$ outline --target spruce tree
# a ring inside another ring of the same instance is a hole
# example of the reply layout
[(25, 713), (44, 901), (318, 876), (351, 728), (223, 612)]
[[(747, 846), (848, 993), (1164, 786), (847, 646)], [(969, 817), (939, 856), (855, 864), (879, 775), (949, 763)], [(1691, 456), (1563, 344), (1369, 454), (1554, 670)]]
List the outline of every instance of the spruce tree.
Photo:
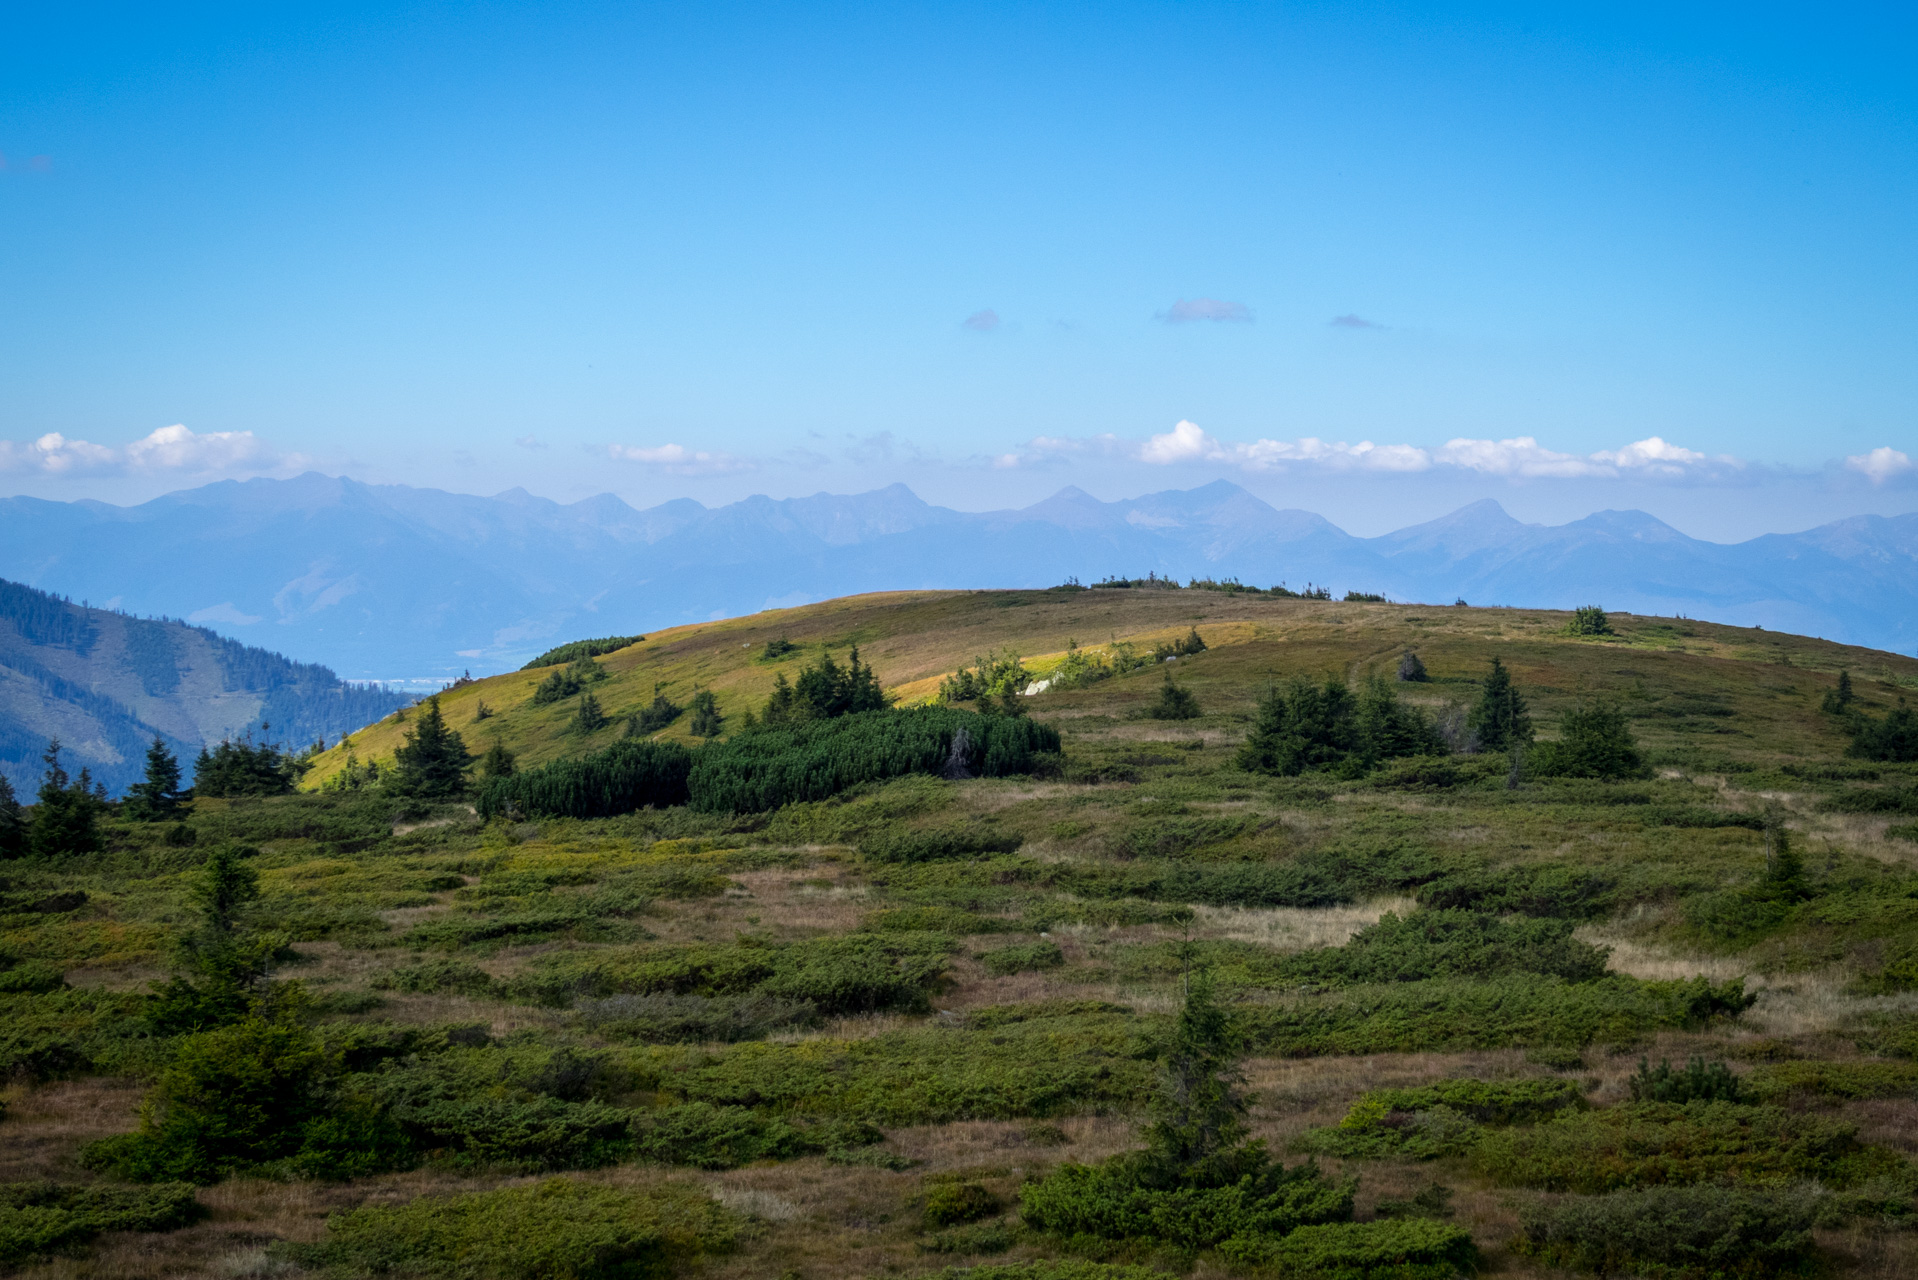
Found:
[(488, 750), (481, 760), (479, 767), (480, 776), (487, 780), (512, 776), (516, 771), (516, 756), (504, 746), (502, 740), (496, 737)]
[(28, 830), (24, 811), (17, 798), (11, 783), (4, 774), (0, 774), (0, 859), (13, 859), (22, 856), (28, 849)]
[(723, 718), (718, 709), (716, 695), (710, 690), (702, 690), (694, 694), (690, 704), (692, 715), (689, 727), (694, 736), (709, 738), (718, 736), (722, 732)]
[(1499, 658), (1494, 656), (1479, 700), (1467, 721), (1476, 735), (1481, 748), (1488, 751), (1507, 751), (1514, 745), (1532, 742), (1533, 730), (1525, 700)]
[(179, 761), (167, 748), (162, 738), (157, 734), (147, 750), (145, 780), (130, 787), (126, 806), (129, 814), (137, 820), (149, 822), (173, 821), (178, 817), (182, 805), (181, 772)]
[(471, 760), (460, 734), (446, 726), (437, 696), (427, 699), (426, 709), (418, 716), (416, 727), (407, 732), (404, 744), (395, 751), (395, 774), (390, 786), (396, 794), (427, 800), (451, 799), (465, 791), (464, 771)]
[(1151, 718), (1165, 720), (1189, 719), (1197, 717), (1202, 713), (1197, 700), (1192, 693), (1174, 682), (1171, 672), (1167, 669), (1158, 700), (1146, 714)]
[(1841, 670), (1836, 688), (1826, 693), (1822, 703), (1822, 710), (1831, 714), (1846, 714), (1855, 700), (1853, 686), (1848, 670)]
[(71, 781), (60, 761), (61, 744), (55, 739), (50, 741), (43, 758), (46, 768), (36, 799), (29, 831), (29, 850), (38, 857), (56, 857), (95, 852), (104, 847), (96, 822), (100, 803), (93, 794), (84, 772), (82, 782)]
[(1148, 1148), (1139, 1164), (1143, 1182), (1164, 1187), (1226, 1185), (1261, 1169), (1266, 1159), (1262, 1143), (1246, 1143), (1248, 1103), (1237, 1061), (1244, 1048), (1241, 1034), (1228, 1011), (1216, 1001), (1212, 975), (1202, 970), (1188, 976), (1185, 1000), (1165, 1048), (1159, 1089), (1152, 1100), (1153, 1121), (1147, 1133)]
[(1422, 661), (1417, 654), (1409, 651), (1401, 657), (1397, 672), (1397, 679), (1402, 682), (1429, 682), (1430, 677)]
[(197, 928), (178, 942), (176, 957), (180, 971), (166, 984), (154, 984), (147, 1013), (148, 1023), (160, 1034), (180, 1034), (232, 1023), (242, 1019), (256, 1002), (274, 954), (285, 944), (285, 937), (275, 934), (244, 935), (240, 928), (242, 910), (259, 896), (257, 871), (246, 862), (256, 851), (223, 843), (210, 850), (200, 872), (188, 889), (201, 917)]
[(574, 716), (569, 723), (569, 731), (579, 735), (588, 735), (605, 726), (609, 721), (595, 694), (586, 691), (582, 696)]

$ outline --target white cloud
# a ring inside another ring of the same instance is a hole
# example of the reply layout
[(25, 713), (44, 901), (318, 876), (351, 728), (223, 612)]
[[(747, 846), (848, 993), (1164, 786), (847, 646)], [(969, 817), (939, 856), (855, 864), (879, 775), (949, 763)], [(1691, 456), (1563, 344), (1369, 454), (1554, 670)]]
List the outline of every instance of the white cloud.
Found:
[(262, 621), (262, 616), (246, 614), (239, 609), (232, 602), (228, 601), (187, 614), (187, 621), (197, 625), (215, 624), (230, 625), (250, 625)]
[(973, 313), (962, 322), (962, 328), (980, 332), (990, 332), (1001, 326), (1001, 318), (995, 310), (988, 308)]
[(1217, 459), (1224, 456), (1223, 446), (1195, 424), (1187, 420), (1180, 420), (1170, 432), (1150, 437), (1140, 449), (1140, 458), (1145, 462), (1162, 465), (1205, 459)]
[(751, 470), (755, 464), (750, 460), (726, 453), (691, 450), (676, 443), (669, 443), (661, 446), (647, 447), (614, 444), (608, 447), (609, 457), (649, 465), (676, 475), (708, 475)]
[(1659, 437), (1654, 436), (1613, 451), (1601, 451), (1591, 455), (1593, 460), (1627, 470), (1643, 470), (1672, 475), (1682, 474), (1688, 469), (1706, 464), (1709, 460), (1705, 454), (1668, 443)]
[(1431, 458), (1423, 449), (1407, 445), (1379, 446), (1370, 441), (1330, 443), (1311, 436), (1292, 441), (1262, 439), (1249, 443), (1222, 443), (1191, 422), (1183, 419), (1168, 433), (1152, 436), (1138, 450), (1139, 460), (1160, 466), (1193, 461), (1223, 462), (1250, 470), (1278, 470), (1288, 463), (1313, 463), (1337, 469), (1359, 469), (1418, 472), (1431, 467)]
[(1913, 470), (1914, 463), (1906, 453), (1885, 445), (1861, 455), (1848, 456), (1845, 461), (1847, 467), (1865, 475), (1875, 484), (1883, 484), (1886, 480)]
[(120, 449), (50, 433), (30, 442), (0, 441), (0, 471), (35, 471), (52, 475), (154, 473), (258, 472), (272, 469), (290, 460), (270, 451), (249, 431), (196, 434), (180, 423), (158, 429)]
[(1243, 303), (1209, 298), (1179, 299), (1166, 311), (1158, 314), (1158, 318), (1168, 323), (1178, 324), (1202, 321), (1243, 323), (1253, 321), (1252, 313)]
[(1442, 464), (1494, 475), (1531, 478), (1538, 477), (1568, 478), (1615, 474), (1608, 466), (1577, 455), (1557, 452), (1544, 448), (1532, 437), (1519, 437), (1500, 441), (1457, 438), (1449, 441), (1436, 452), (1437, 461)]

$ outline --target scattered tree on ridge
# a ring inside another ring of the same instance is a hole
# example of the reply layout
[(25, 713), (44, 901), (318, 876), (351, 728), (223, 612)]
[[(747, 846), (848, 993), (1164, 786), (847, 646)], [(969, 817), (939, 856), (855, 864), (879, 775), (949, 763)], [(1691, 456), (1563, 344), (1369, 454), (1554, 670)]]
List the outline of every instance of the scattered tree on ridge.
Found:
[(414, 728), (406, 733), (404, 743), (395, 752), (394, 772), (386, 785), (394, 794), (425, 800), (442, 800), (460, 796), (466, 789), (464, 773), (472, 758), (458, 732), (447, 727), (437, 697), (430, 697)]
[(1197, 699), (1189, 690), (1174, 683), (1171, 671), (1167, 669), (1157, 702), (1146, 712), (1150, 718), (1162, 720), (1178, 720), (1195, 718), (1202, 714)]
[(1416, 653), (1409, 651), (1402, 656), (1397, 671), (1397, 679), (1402, 682), (1427, 683), (1430, 678), (1422, 661)]
[(125, 808), (129, 815), (139, 821), (153, 822), (172, 821), (179, 815), (184, 797), (181, 787), (182, 774), (178, 759), (167, 748), (157, 734), (147, 750), (144, 781), (130, 786)]
[(1566, 634), (1577, 636), (1607, 636), (1616, 634), (1602, 608), (1598, 606), (1585, 606), (1576, 608), (1573, 616), (1566, 626)]
[(19, 803), (11, 783), (4, 775), (0, 773), (0, 859), (12, 859), (22, 856), (28, 849), (28, 826), (23, 808)]
[(719, 711), (716, 696), (711, 690), (701, 690), (694, 694), (690, 706), (692, 715), (689, 727), (694, 736), (705, 738), (717, 737), (721, 732), (724, 718)]
[(1515, 744), (1522, 745), (1532, 742), (1534, 732), (1525, 701), (1500, 659), (1494, 656), (1479, 700), (1469, 718), (1469, 726), (1476, 735), (1481, 749), (1489, 751), (1507, 751)]
[(1848, 670), (1841, 670), (1836, 687), (1825, 694), (1820, 709), (1829, 714), (1844, 715), (1850, 711), (1855, 700), (1853, 685)]
[(38, 857), (57, 857), (96, 852), (105, 847), (96, 822), (106, 805), (104, 793), (95, 789), (85, 767), (77, 779), (70, 779), (60, 760), (61, 744), (55, 739), (50, 741), (42, 758), (46, 768), (37, 794), (28, 834), (29, 850)]

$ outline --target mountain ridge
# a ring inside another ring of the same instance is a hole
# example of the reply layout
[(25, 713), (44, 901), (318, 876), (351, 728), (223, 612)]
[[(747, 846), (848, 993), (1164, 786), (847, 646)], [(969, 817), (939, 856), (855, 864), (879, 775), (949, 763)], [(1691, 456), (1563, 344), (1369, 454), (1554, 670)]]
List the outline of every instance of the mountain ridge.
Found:
[(119, 608), (244, 629), (249, 638), (357, 677), (439, 683), (465, 669), (509, 669), (555, 642), (587, 634), (624, 634), (880, 589), (1036, 587), (1113, 575), (1224, 578), (1382, 593), (1395, 599), (1563, 608), (1591, 602), (1644, 614), (1684, 614), (1908, 652), (1918, 637), (1918, 515), (1853, 517), (1808, 530), (1722, 544), (1695, 539), (1640, 511), (1603, 511), (1558, 525), (1520, 523), (1492, 498), (1384, 535), (1358, 538), (1313, 512), (1273, 506), (1229, 480), (1104, 502), (1072, 484), (1027, 507), (969, 514), (928, 503), (902, 483), (855, 495), (757, 496), (711, 508), (685, 497), (639, 509), (608, 493), (565, 504), (515, 489), (488, 497), (309, 473), (286, 480), (223, 481), (128, 507), (22, 498), (0, 499), (0, 577)]

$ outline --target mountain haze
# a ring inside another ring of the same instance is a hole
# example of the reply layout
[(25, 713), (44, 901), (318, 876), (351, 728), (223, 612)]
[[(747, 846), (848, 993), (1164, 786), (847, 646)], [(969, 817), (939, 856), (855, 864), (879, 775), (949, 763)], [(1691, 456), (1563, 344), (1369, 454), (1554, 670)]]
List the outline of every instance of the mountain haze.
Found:
[(74, 773), (84, 766), (115, 794), (142, 775), (144, 751), (157, 734), (188, 764), (202, 745), (269, 726), (271, 739), (301, 745), (320, 737), (332, 738), (379, 717), (406, 699), (379, 689), (345, 684), (325, 667), (301, 663), (231, 640), (204, 628), (81, 606), (10, 582), (0, 581), (0, 770), (23, 796), (30, 796), (42, 772), (41, 756), (50, 738), (62, 741), (64, 762)]
[(1604, 511), (1557, 527), (1519, 522), (1490, 500), (1378, 538), (1355, 538), (1312, 512), (1277, 509), (1228, 481), (1106, 503), (1071, 486), (1025, 509), (966, 514), (925, 503), (902, 484), (867, 493), (777, 500), (760, 496), (713, 509), (683, 498), (641, 511), (608, 494), (565, 505), (515, 489), (489, 498), (307, 474), (293, 479), (223, 482), (130, 507), (17, 498), (0, 501), (0, 576), (129, 611), (180, 614), (364, 678), (442, 680), (467, 668), (511, 668), (555, 641), (591, 634), (629, 633), (880, 589), (1047, 586), (1073, 576), (1237, 577), (1248, 582), (1380, 592), (1401, 600), (1564, 608), (1590, 602), (1643, 614), (1680, 614), (1908, 652), (1918, 640), (1918, 515), (1856, 517), (1801, 533), (1769, 535), (1731, 546), (1696, 540), (1641, 512)]

